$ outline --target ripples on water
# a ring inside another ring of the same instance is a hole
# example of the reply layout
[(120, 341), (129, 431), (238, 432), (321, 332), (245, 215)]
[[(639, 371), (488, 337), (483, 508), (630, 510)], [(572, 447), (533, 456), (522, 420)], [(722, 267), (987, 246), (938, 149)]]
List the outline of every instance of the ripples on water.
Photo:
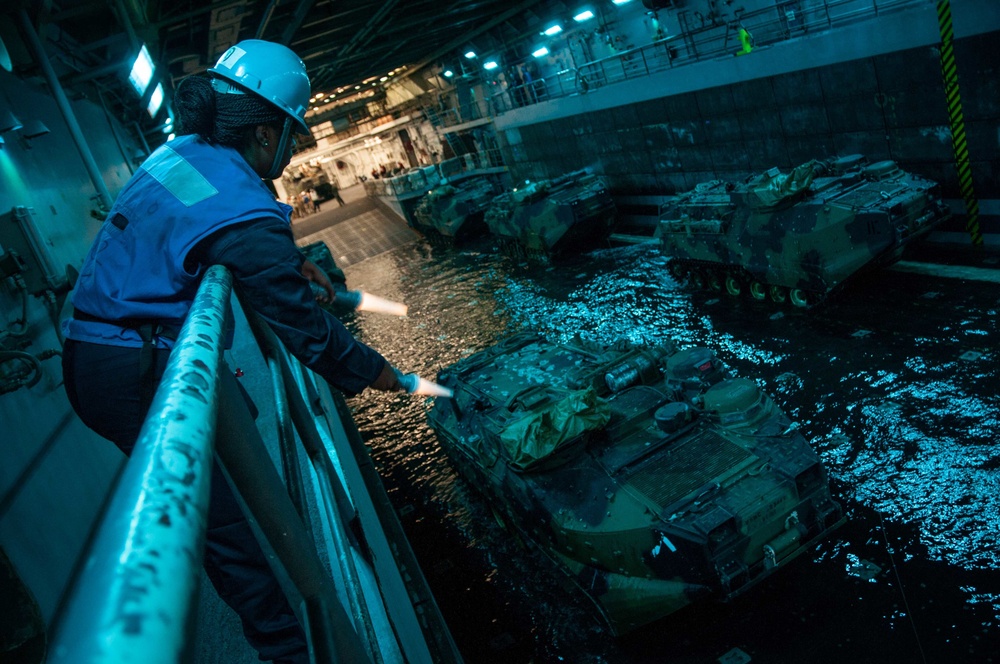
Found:
[(777, 309), (710, 293), (689, 293), (670, 278), (664, 258), (648, 245), (605, 249), (546, 265), (517, 262), (488, 250), (433, 249), (420, 241), (347, 268), (348, 285), (409, 304), (405, 320), (361, 313), (349, 326), (399, 368), (432, 378), (440, 369), (522, 328), (536, 328), (562, 341), (576, 335), (608, 343), (620, 338), (651, 343), (672, 337), (683, 346), (704, 345), (714, 350), (738, 375), (755, 379), (797, 420), (822, 457), (850, 521), (827, 542), (730, 605), (694, 606), (616, 642), (605, 634), (584, 598), (562, 587), (560, 578), (537, 552), (524, 548), (498, 525), (484, 500), (455, 474), (425, 421), (426, 402), (408, 397), (368, 393), (350, 401), (355, 417), (459, 646), (469, 662), (714, 662), (736, 647), (758, 662), (857, 662), (993, 661), (1000, 604), (997, 536), (1000, 511), (996, 348), (997, 287), (891, 272), (855, 284), (844, 296), (811, 313)]

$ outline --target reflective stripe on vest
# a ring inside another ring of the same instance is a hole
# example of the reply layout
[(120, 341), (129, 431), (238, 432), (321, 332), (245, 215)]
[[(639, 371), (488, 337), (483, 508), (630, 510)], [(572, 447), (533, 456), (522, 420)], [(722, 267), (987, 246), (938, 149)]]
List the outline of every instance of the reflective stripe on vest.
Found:
[(217, 189), (200, 173), (189, 163), (169, 146), (164, 145), (162, 150), (156, 150), (147, 161), (140, 167), (146, 171), (188, 208), (218, 193)]

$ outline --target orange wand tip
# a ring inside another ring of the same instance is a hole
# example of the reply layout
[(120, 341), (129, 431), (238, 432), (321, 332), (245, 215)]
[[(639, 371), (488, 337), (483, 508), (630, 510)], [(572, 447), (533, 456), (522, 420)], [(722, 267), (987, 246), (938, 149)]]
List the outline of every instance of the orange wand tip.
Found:
[(406, 316), (408, 309), (407, 305), (382, 298), (360, 290), (360, 302), (356, 308), (359, 311), (366, 311), (401, 316)]
[(426, 396), (442, 397), (453, 398), (453, 390), (423, 378), (414, 373), (404, 374), (396, 370), (400, 382), (406, 392), (410, 394)]

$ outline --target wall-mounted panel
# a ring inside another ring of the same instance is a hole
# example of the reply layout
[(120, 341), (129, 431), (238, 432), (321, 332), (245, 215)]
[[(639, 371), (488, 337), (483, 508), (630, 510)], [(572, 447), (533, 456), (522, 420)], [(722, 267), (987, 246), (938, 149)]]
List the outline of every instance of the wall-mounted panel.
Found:
[(835, 134), (869, 130), (879, 130), (884, 133), (885, 121), (881, 98), (872, 92), (864, 95), (840, 98), (827, 102), (827, 115), (830, 131)]
[(825, 106), (818, 104), (789, 104), (780, 107), (779, 112), (783, 133), (788, 136), (824, 136), (832, 133)]
[(818, 72), (824, 98), (828, 103), (835, 100), (873, 94), (878, 91), (878, 81), (876, 75), (874, 62), (870, 59), (864, 59), (835, 64), (821, 68)]
[(810, 69), (776, 76), (771, 78), (776, 104), (782, 106), (797, 104), (822, 103), (824, 99), (823, 91), (818, 70)]
[(738, 115), (723, 115), (721, 116), (712, 116), (704, 120), (704, 124), (707, 141), (712, 144), (723, 144), (741, 141), (743, 137), (740, 121)]
[(666, 121), (671, 122), (675, 122), (688, 121), (700, 118), (700, 111), (697, 102), (697, 98), (695, 93), (686, 93), (667, 97), (662, 99), (662, 104), (666, 114)]
[(735, 111), (735, 106), (731, 86), (721, 86), (696, 92), (695, 96), (701, 117), (715, 117), (730, 114)]

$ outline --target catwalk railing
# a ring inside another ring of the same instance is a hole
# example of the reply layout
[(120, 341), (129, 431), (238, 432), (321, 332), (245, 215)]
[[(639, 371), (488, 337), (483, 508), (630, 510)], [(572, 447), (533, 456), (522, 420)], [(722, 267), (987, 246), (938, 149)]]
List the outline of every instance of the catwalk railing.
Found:
[[(928, 4), (930, 0), (825, 0), (816, 4), (787, 0), (757, 11), (741, 13), (734, 19), (700, 17), (696, 23), (682, 12), (681, 32), (656, 41), (518, 85), (504, 87), (489, 97), (490, 114), (494, 116), (510, 110), (556, 98), (585, 93), (606, 85), (642, 77), (655, 73), (722, 56), (745, 54), (739, 35), (742, 28), (747, 33), (751, 50), (818, 31), (847, 25), (908, 7)], [(464, 116), (459, 112), (457, 122)]]
[[(248, 306), (242, 307), (271, 372), (275, 397), (284, 484), (263, 444), (247, 408), (218, 408), (228, 369), (222, 359), (225, 323), (232, 290), (232, 277), (223, 266), (209, 268), (175, 346), (134, 450), (115, 486), (81, 574), (74, 583), (56, 631), (50, 662), (177, 662), (190, 652), (186, 639), (198, 592), (213, 456), (217, 457), (262, 536), (261, 546), (278, 562), (278, 577), (308, 636), (315, 664), (382, 662), (461, 662), (460, 658), (341, 397), (294, 360)], [(307, 482), (299, 468), (299, 443), (311, 461), (313, 473)], [(310, 523), (307, 491), (311, 487), (320, 523)], [(350, 525), (361, 527), (364, 538), (358, 538)], [(326, 565), (316, 551), (326, 551)]]
[(383, 178), (365, 180), (364, 185), (368, 197), (387, 196), (404, 197), (410, 194), (426, 194), (428, 190), (446, 181), (453, 181), (462, 177), (506, 171), (499, 149), (489, 149), (476, 152), (471, 152), (431, 165)]

